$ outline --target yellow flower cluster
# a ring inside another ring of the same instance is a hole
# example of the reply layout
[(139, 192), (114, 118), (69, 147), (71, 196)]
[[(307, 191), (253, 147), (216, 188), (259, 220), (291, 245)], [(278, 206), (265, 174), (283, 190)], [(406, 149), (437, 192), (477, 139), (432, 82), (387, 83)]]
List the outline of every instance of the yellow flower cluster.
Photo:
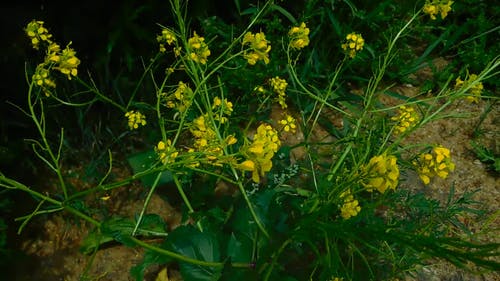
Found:
[(431, 177), (438, 176), (444, 179), (448, 176), (449, 173), (455, 169), (455, 164), (451, 161), (450, 150), (444, 147), (440, 146), (433, 147), (432, 153), (425, 153), (420, 155), (417, 161), (412, 162), (416, 167), (420, 178), (426, 185), (430, 183)]
[[(76, 76), (78, 72), (77, 68), (81, 61), (76, 57), (76, 52), (71, 48), (68, 47), (72, 44), (70, 42), (67, 47), (60, 52), (56, 51), (51, 54), (49, 52), (49, 61), (56, 63), (55, 69), (59, 70), (61, 73), (67, 76), (70, 81), (72, 76)], [(59, 48), (57, 45), (57, 51)], [(53, 45), (53, 50), (55, 47)]]
[(271, 87), (273, 91), (277, 94), (278, 94), (277, 100), (283, 109), (287, 109), (287, 105), (285, 100), (286, 94), (286, 90), (288, 83), (283, 79), (277, 76), (278, 77), (271, 78), (270, 81)]
[(284, 119), (280, 120), (278, 123), (282, 125), (282, 130), (284, 130), (286, 132), (296, 133), (296, 120), (292, 116), (287, 114)]
[(259, 60), (263, 60), (265, 64), (269, 64), (269, 52), (271, 48), (269, 41), (267, 41), (263, 32), (261, 32), (254, 34), (248, 31), (244, 36), (242, 42), (242, 46), (249, 45), (249, 48), (244, 51), (244, 57), (250, 65), (255, 65)]
[(258, 127), (252, 143), (243, 148), (243, 152), (247, 159), (236, 166), (242, 171), (252, 171), (252, 180), (256, 183), (260, 183), (260, 178), (264, 176), (266, 172), (270, 171), (272, 167), (272, 158), (279, 148), (281, 144), (276, 130), (269, 125), (264, 123)]
[(383, 154), (381, 155), (372, 157), (367, 165), (362, 166), (362, 177), (361, 182), (363, 186), (367, 189), (367, 191), (371, 192), (375, 189), (384, 194), (387, 189), (395, 189), (398, 184), (399, 174), (400, 174), (399, 169), (397, 165), (397, 157), (390, 155)]
[(41, 87), (46, 96), (50, 96), (51, 89), (55, 88), (56, 84), (55, 83), (50, 77), (50, 71), (44, 67), (46, 66), (42, 64), (41, 64), (37, 66), (37, 67), (34, 74), (33, 74), (32, 78), (34, 82), (37, 86)]
[[(216, 134), (210, 122), (210, 120), (207, 114), (200, 116), (193, 120), (190, 130), (192, 134), (195, 138), (194, 147), (199, 151), (203, 151), (212, 143), (216, 140)], [(216, 148), (217, 152), (219, 152), (220, 148)]]
[(358, 52), (362, 50), (364, 45), (364, 40), (361, 34), (353, 33), (351, 33), (346, 36), (346, 40), (341, 46), (344, 51), (346, 51), (350, 58), (354, 58)]
[(436, 20), (436, 14), (437, 16), (438, 12), (443, 20), (451, 10), (451, 5), (455, 2), (448, 0), (426, 0), (426, 3), (424, 4), (423, 11), (424, 13), (429, 15), (432, 20)]
[(309, 37), (308, 37), (310, 30), (305, 26), (307, 25), (303, 22), (299, 25), (301, 26), (296, 26), (291, 28), (288, 34), (290, 38), (290, 46), (295, 49), (301, 49), (309, 45)]
[(396, 121), (398, 122), (394, 126), (396, 134), (401, 134), (405, 132), (407, 130), (413, 127), (419, 122), (420, 118), (419, 114), (417, 113), (413, 107), (409, 106), (401, 105), (398, 110), (398, 115), (392, 117), (391, 120)]
[(145, 117), (142, 113), (131, 110), (131, 111), (126, 112), (124, 116), (128, 118), (128, 125), (130, 129), (131, 130), (138, 129), (139, 126), (144, 126), (146, 125), (146, 121)]
[(38, 49), (41, 42), (46, 42), (47, 44), (51, 44), (52, 42), (51, 40), (52, 36), (44, 26), (44, 21), (39, 21), (33, 20), (26, 26), (25, 31), (27, 35), (31, 40), (32, 45), (36, 49)]
[[(465, 98), (470, 102), (473, 102), (478, 103), (481, 96), (481, 94), (484, 88), (482, 82), (476, 82), (474, 85), (469, 88), (467, 92), (470, 94)], [(479, 77), (475, 74), (467, 74), (466, 80), (464, 81), (459, 77), (456, 79), (455, 84), (455, 88), (458, 89), (464, 87), (469, 87), (469, 85), (473, 84), (475, 80)]]
[(171, 141), (167, 139), (165, 143), (164, 141), (159, 141), (159, 142), (155, 148), (156, 153), (157, 153), (159, 158), (163, 165), (164, 164), (173, 163), (178, 155), (178, 153), (174, 146), (172, 145)]
[(166, 45), (170, 45), (169, 46), (178, 41), (177, 40), (177, 39), (174, 33), (174, 32), (167, 28), (163, 28), (160, 35), (158, 35), (156, 39), (159, 44), (159, 48), (160, 52), (165, 52), (166, 50)]
[(174, 108), (178, 110), (178, 111), (182, 113), (183, 112), (189, 108), (191, 104), (193, 95), (194, 94), (191, 88), (185, 83), (181, 81), (178, 84), (178, 86), (174, 92), (168, 96), (165, 97), (166, 101), (166, 106), (169, 108)]
[(360, 212), (361, 208), (359, 204), (358, 200), (355, 200), (350, 190), (347, 190), (340, 195), (340, 198), (343, 199), (343, 204), (340, 209), (341, 209), (341, 215), (343, 219), (348, 219), (355, 216)]
[[(219, 165), (222, 160), (220, 159), (223, 154), (223, 148), (236, 143), (237, 139), (232, 135), (227, 136), (221, 143), (218, 138), (213, 123), (207, 113), (194, 119), (190, 127), (190, 131), (195, 139), (193, 144), (194, 148), (191, 152), (197, 151), (205, 153), (208, 160), (211, 164)], [(214, 110), (214, 120), (223, 123), (227, 121), (227, 117), (232, 113), (232, 103), (227, 101), (226, 99), (222, 100), (217, 97), (214, 100), (212, 107)]]
[(226, 123), (229, 119), (225, 116), (229, 116), (232, 114), (233, 110), (233, 106), (232, 102), (228, 101), (226, 100), (228, 99), (223, 99), (223, 100), (218, 97), (215, 97), (212, 105), (212, 109), (214, 114), (214, 119), (218, 121), (222, 124)]
[(207, 44), (204, 41), (204, 37), (200, 37), (195, 31), (193, 37), (189, 38), (188, 41), (188, 45), (190, 54), (189, 55), (190, 59), (198, 63), (202, 64), (206, 64), (208, 56), (210, 56), (211, 53), (209, 49)]
[(66, 75), (69, 80), (78, 73), (77, 68), (81, 61), (76, 57), (76, 53), (71, 47), (70, 49), (71, 41), (62, 52), (59, 45), (51, 40), (52, 36), (43, 25), (45, 22), (33, 20), (26, 26), (25, 31), (35, 49), (39, 49), (42, 44), (46, 45), (47, 48), (44, 62), (38, 65), (32, 77), (34, 84), (42, 88), (46, 95), (49, 96), (52, 88), (55, 88), (55, 82), (50, 77), (50, 71), (52, 68), (58, 70), (63, 74)]

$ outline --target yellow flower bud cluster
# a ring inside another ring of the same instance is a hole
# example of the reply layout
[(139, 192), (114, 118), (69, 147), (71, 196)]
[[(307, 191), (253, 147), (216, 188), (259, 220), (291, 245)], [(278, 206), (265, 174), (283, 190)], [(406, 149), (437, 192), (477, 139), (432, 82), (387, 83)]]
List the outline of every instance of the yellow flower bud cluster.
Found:
[(287, 114), (284, 119), (283, 119), (278, 122), (281, 126), (282, 124), (282, 130), (286, 132), (296, 133), (296, 122), (295, 118), (288, 114)]
[(283, 79), (277, 76), (278, 77), (271, 78), (270, 81), (271, 87), (273, 91), (274, 92), (278, 95), (277, 99), (276, 99), (283, 109), (285, 109), (288, 107), (285, 100), (286, 96), (286, 90), (288, 83)]
[(424, 13), (429, 15), (432, 20), (436, 20), (436, 14), (437, 16), (438, 12), (443, 20), (451, 10), (451, 6), (453, 3), (453, 1), (447, 0), (426, 0), (426, 2), (424, 5), (423, 9), (422, 9)]
[[(203, 153), (210, 164), (215, 165), (220, 165), (226, 160), (222, 159), (224, 147), (235, 144), (238, 140), (232, 135), (227, 136), (224, 140), (220, 141), (216, 133), (215, 125), (207, 113), (194, 119), (190, 126), (190, 131), (194, 138), (194, 144), (193, 142), (194, 149), (190, 152), (203, 152)], [(232, 103), (225, 99), (223, 100), (218, 97), (215, 97), (212, 105), (214, 120), (221, 124), (227, 122), (228, 118), (232, 112)]]
[(51, 40), (52, 36), (44, 26), (44, 21), (39, 21), (33, 20), (26, 26), (25, 31), (27, 35), (31, 40), (32, 45), (36, 49), (38, 49), (41, 42), (46, 42), (47, 44), (51, 44), (52, 42)]
[(207, 44), (204, 41), (204, 37), (200, 37), (195, 31), (193, 37), (189, 38), (188, 40), (189, 58), (194, 61), (201, 64), (206, 64), (208, 56), (210, 56), (211, 53), (209, 49)]
[(418, 173), (423, 183), (427, 185), (434, 176), (438, 176), (444, 179), (455, 169), (455, 164), (451, 161), (450, 150), (444, 147), (440, 146), (433, 147), (432, 153), (427, 153), (421, 154), (417, 160), (413, 162), (416, 167)]
[(308, 36), (310, 32), (309, 28), (307, 28), (305, 23), (303, 22), (298, 26), (292, 27), (289, 32), (288, 34), (290, 38), (290, 46), (294, 49), (301, 49), (309, 45), (309, 38)]
[(165, 143), (164, 141), (159, 141), (159, 142), (155, 148), (155, 152), (157, 153), (159, 158), (162, 163), (163, 164), (167, 164), (176, 162), (175, 161), (175, 159), (178, 155), (178, 153), (174, 146), (172, 145), (171, 141), (167, 139)]
[(63, 49), (61, 53), (53, 55), (48, 59), (56, 63), (55, 69), (59, 70), (62, 74), (66, 75), (70, 81), (72, 76), (76, 76), (78, 72), (77, 68), (81, 61), (76, 57), (76, 53), (74, 49), (70, 48), (71, 42), (70, 42), (67, 47)]
[(469, 87), (470, 85), (474, 83), (474, 85), (470, 87), (467, 91), (468, 95), (467, 94), (466, 99), (470, 102), (478, 103), (481, 96), (481, 94), (484, 88), (482, 82), (475, 82), (475, 80), (479, 77), (475, 74), (467, 74), (465, 81), (461, 80), (460, 76), (456, 79), (455, 84), (455, 89), (459, 89), (465, 87)]
[(131, 111), (126, 112), (124, 116), (128, 118), (128, 125), (130, 129), (131, 130), (138, 129), (140, 125), (141, 126), (145, 126), (146, 125), (146, 121), (145, 117), (142, 113), (131, 110)]
[(390, 155), (382, 154), (371, 158), (368, 164), (362, 166), (362, 173), (361, 184), (365, 187), (367, 191), (371, 192), (375, 189), (384, 194), (387, 189), (391, 189), (395, 190), (398, 184), (399, 174), (400, 174), (399, 169), (397, 165), (397, 157)]
[(59, 45), (52, 41), (52, 36), (43, 25), (45, 22), (33, 20), (26, 26), (25, 31), (35, 49), (39, 49), (42, 44), (46, 46), (46, 55), (44, 61), (38, 65), (32, 77), (34, 84), (42, 88), (46, 96), (49, 96), (52, 88), (55, 88), (56, 85), (53, 79), (50, 78), (51, 69), (55, 69), (66, 75), (69, 80), (78, 73), (77, 68), (81, 61), (76, 57), (76, 53), (71, 47), (70, 49), (71, 41), (62, 52)]
[(194, 94), (191, 88), (187, 84), (182, 81), (179, 81), (178, 85), (175, 91), (169, 95), (164, 94), (165, 104), (168, 108), (174, 108), (181, 113), (187, 110), (191, 106), (192, 100)]
[(254, 34), (248, 31), (243, 37), (242, 44), (244, 48), (247, 44), (249, 48), (244, 51), (244, 57), (250, 65), (254, 65), (260, 60), (264, 61), (265, 65), (269, 63), (269, 52), (271, 48), (269, 41), (267, 41), (263, 32), (261, 32)]
[(212, 108), (212, 110), (214, 114), (214, 119), (218, 121), (222, 124), (226, 123), (229, 119), (225, 116), (229, 116), (232, 114), (233, 110), (233, 106), (232, 102), (228, 101), (227, 99), (223, 99), (223, 100), (216, 96), (213, 101)]
[(159, 44), (159, 48), (160, 52), (166, 52), (166, 45), (170, 45), (169, 46), (177, 42), (177, 39), (174, 33), (174, 32), (167, 28), (163, 28), (160, 35), (157, 36), (156, 39)]
[(364, 40), (361, 34), (355, 33), (351, 33), (346, 36), (346, 40), (341, 46), (344, 51), (346, 51), (350, 58), (354, 58), (358, 52), (362, 50), (364, 45)]
[(398, 122), (394, 125), (395, 133), (397, 134), (401, 134), (408, 130), (408, 129), (412, 128), (419, 122), (420, 118), (419, 114), (417, 113), (413, 107), (403, 105), (399, 107), (397, 115), (392, 117), (390, 120)]
[(252, 180), (256, 183), (260, 183), (260, 178), (264, 176), (266, 172), (270, 171), (272, 167), (272, 159), (274, 155), (278, 150), (281, 144), (276, 130), (269, 125), (264, 123), (259, 126), (251, 144), (245, 146), (242, 150), (247, 159), (236, 166), (241, 170), (252, 172)]
[(37, 86), (41, 87), (46, 96), (50, 96), (51, 89), (55, 88), (56, 84), (55, 83), (50, 77), (50, 71), (47, 69), (43, 67), (45, 66), (41, 64), (39, 65), (38, 65), (32, 77), (33, 81)]
[(343, 199), (343, 204), (340, 208), (341, 212), (341, 217), (344, 219), (348, 219), (355, 216), (360, 212), (361, 208), (359, 204), (358, 200), (355, 200), (350, 190), (347, 190), (340, 195), (340, 198)]

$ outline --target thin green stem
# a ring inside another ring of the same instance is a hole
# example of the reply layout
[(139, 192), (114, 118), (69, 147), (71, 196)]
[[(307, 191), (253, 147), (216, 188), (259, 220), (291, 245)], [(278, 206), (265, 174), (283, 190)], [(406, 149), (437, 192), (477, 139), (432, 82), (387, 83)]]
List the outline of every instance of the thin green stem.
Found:
[(132, 232), (133, 237), (134, 236), (139, 227), (141, 223), (146, 210), (148, 205), (155, 190), (158, 185), (160, 178), (161, 178), (162, 172), (159, 172), (156, 177), (148, 193), (144, 203), (141, 211), (134, 228)]
[(263, 280), (266, 281), (268, 281), (276, 263), (279, 257), (286, 247), (286, 246), (292, 242), (292, 241), (293, 240), (289, 239), (285, 241), (274, 255), (269, 267)]
[(28, 104), (29, 108), (30, 116), (34, 123), (42, 139), (44, 147), (41, 148), (47, 152), (53, 165), (48, 165), (53, 167), (53, 169), (57, 175), (65, 200), (68, 196), (66, 185), (62, 175), (61, 168), (59, 163), (61, 150), (63, 141), (64, 133), (63, 129), (61, 129), (61, 133), (57, 157), (55, 156), (53, 151), (47, 140), (45, 132), (45, 115), (43, 103), (43, 100), (34, 96), (35, 102), (38, 101), (41, 112), (40, 113), (40, 118), (39, 120), (35, 111), (35, 105), (33, 102), (33, 98), (32, 96), (34, 88), (34, 82), (31, 81), (28, 93)]
[(127, 108), (124, 107), (108, 97), (100, 92), (95, 86), (91, 86), (81, 79), (77, 77), (76, 76), (76, 80), (85, 87), (87, 88), (95, 94), (96, 94), (98, 98), (105, 102), (110, 104), (116, 107), (121, 111), (123, 112), (127, 112)]
[[(181, 262), (189, 263), (195, 265), (210, 267), (221, 268), (225, 266), (225, 263), (221, 262), (212, 262), (199, 260), (188, 257), (165, 249), (154, 246), (134, 237), (130, 237), (131, 241), (135, 243), (135, 244), (151, 251), (171, 257)], [(254, 264), (248, 263), (231, 263), (230, 266), (236, 268), (252, 268)]]
[[(46, 202), (47, 202), (64, 209), (64, 210), (69, 212), (76, 216), (85, 220), (95, 225), (96, 226), (100, 226), (100, 222), (92, 218), (78, 210), (70, 206), (65, 204), (65, 203), (43, 194), (32, 189), (25, 185), (14, 180), (6, 177), (0, 174), (0, 182), (3, 182), (7, 184), (0, 184), (0, 185), (10, 189), (16, 189), (21, 190), (28, 193), (34, 197)], [(43, 210), (39, 213), (35, 212), (37, 214), (42, 214), (47, 212)]]
[[(176, 174), (172, 174), (173, 179), (176, 186), (180, 195), (187, 207), (189, 211), (189, 214), (193, 214), (194, 213), (194, 209), (193, 209), (191, 204), (185, 193), (179, 180), (177, 175)], [(200, 222), (198, 220), (197, 225), (198, 229), (202, 232), (203, 232), (203, 229)]]

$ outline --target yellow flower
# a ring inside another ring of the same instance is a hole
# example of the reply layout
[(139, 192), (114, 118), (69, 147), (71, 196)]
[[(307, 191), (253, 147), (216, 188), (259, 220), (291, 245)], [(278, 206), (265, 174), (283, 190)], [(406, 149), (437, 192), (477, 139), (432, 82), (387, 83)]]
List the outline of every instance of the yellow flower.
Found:
[(447, 0), (426, 0), (426, 3), (425, 3), (423, 8), (422, 9), (424, 13), (429, 15), (432, 20), (436, 20), (436, 16), (439, 12), (441, 19), (444, 19), (451, 10), (451, 6), (453, 3), (453, 1)]
[[(466, 80), (464, 81), (459, 77), (458, 76), (455, 82), (455, 89), (459, 89), (465, 87), (469, 87), (466, 93), (470, 94), (466, 96), (466, 99), (470, 102), (478, 103), (481, 96), (481, 94), (484, 88), (482, 82), (476, 82), (477, 78), (479, 77), (475, 74), (470, 74), (470, 76), (467, 72)], [(470, 85), (473, 84), (472, 86)]]
[(277, 76), (278, 77), (271, 78), (270, 81), (271, 86), (273, 91), (278, 95), (277, 99), (276, 99), (283, 109), (287, 109), (286, 99), (285, 101), (286, 95), (286, 89), (288, 84), (287, 84), (286, 80), (282, 79), (281, 78)]
[(138, 112), (132, 111), (125, 113), (125, 117), (129, 118), (128, 119), (128, 125), (130, 129), (130, 130), (137, 129), (138, 129), (139, 126), (144, 126), (146, 125), (146, 121), (145, 117), (142, 113)]
[(346, 51), (350, 58), (354, 58), (357, 53), (358, 52), (362, 50), (364, 45), (364, 40), (361, 34), (355, 33), (351, 33), (346, 36), (346, 40), (341, 46), (344, 51)]
[(255, 65), (259, 60), (263, 60), (265, 64), (269, 64), (269, 56), (268, 54), (271, 49), (271, 47), (265, 37), (265, 33), (261, 32), (254, 34), (248, 31), (244, 36), (242, 43), (243, 46), (249, 45), (249, 48), (244, 51), (244, 57), (250, 65)]
[(71, 76), (76, 76), (78, 72), (77, 69), (78, 65), (80, 64), (80, 60), (76, 57), (76, 53), (73, 49), (68, 47), (71, 45), (71, 41), (67, 47), (63, 50), (59, 56), (58, 63), (58, 64), (53, 68), (58, 70), (62, 73), (66, 75), (67, 75), (68, 79), (71, 80)]
[(49, 70), (45, 68), (45, 64), (39, 64), (36, 69), (35, 72), (32, 77), (34, 84), (42, 89), (46, 96), (50, 96), (50, 94), (51, 90), (55, 88), (56, 84), (55, 83), (50, 77), (50, 72)]
[(156, 36), (158, 37), (156, 38), (159, 44), (160, 53), (161, 52), (165, 52), (166, 50), (165, 44), (166, 46), (166, 44), (170, 46), (171, 45), (176, 42), (177, 42), (177, 39), (174, 33), (174, 32), (167, 28), (163, 28), (160, 35)]
[(434, 5), (435, 4), (426, 3), (423, 8), (423, 11), (424, 13), (429, 15), (432, 20), (435, 20), (438, 13), (438, 6)]
[(46, 44), (51, 44), (52, 42), (51, 40), (52, 36), (44, 26), (44, 21), (39, 21), (33, 20), (26, 26), (25, 31), (27, 35), (31, 40), (31, 42), (34, 48), (37, 49), (39, 48), (39, 44), (43, 42), (48, 43)]
[(233, 110), (233, 106), (232, 102), (231, 102), (226, 99), (222, 100), (218, 97), (216, 96), (213, 101), (212, 108), (213, 111), (214, 109), (214, 119), (218, 121), (222, 124), (223, 124), (229, 120), (226, 116), (230, 116), (232, 114)]
[(359, 204), (358, 200), (355, 200), (350, 190), (347, 190), (340, 195), (340, 198), (343, 199), (343, 205), (340, 207), (341, 211), (341, 215), (343, 219), (348, 219), (355, 216), (360, 212), (361, 208)]
[(230, 136), (226, 137), (225, 141), (227, 145), (232, 145), (236, 143), (237, 143), (237, 139), (233, 136), (235, 135), (228, 135)]
[(441, 18), (444, 19), (451, 10), (451, 6), (453, 3), (453, 1), (442, 1), (440, 5), (439, 3), (439, 7)]
[(283, 125), (283, 129), (286, 133), (287, 132), (295, 133), (296, 129), (296, 120), (291, 115), (287, 115), (284, 117), (286, 118), (279, 121), (279, 124)]
[(414, 161), (413, 163), (417, 170), (419, 176), (425, 185), (429, 184), (431, 179), (435, 176), (438, 176), (444, 179), (455, 169), (455, 164), (451, 160), (450, 150), (444, 147), (440, 146), (436, 146), (430, 153), (424, 153), (419, 156), (418, 160)]
[(309, 37), (308, 37), (310, 30), (305, 26), (307, 25), (303, 22), (299, 25), (301, 26), (292, 27), (289, 32), (290, 40), (291, 38), (290, 45), (291, 47), (295, 49), (300, 49), (305, 47), (310, 44), (309, 43)]
[(189, 52), (189, 58), (194, 61), (201, 64), (206, 64), (207, 61), (207, 57), (211, 55), (210, 49), (209, 51), (208, 46), (204, 41), (204, 37), (200, 37), (195, 31), (193, 36), (194, 37), (192, 37), (188, 39)]
[(420, 117), (413, 107), (403, 105), (399, 107), (398, 111), (398, 115), (395, 116), (391, 118), (391, 120), (396, 121), (398, 122), (394, 125), (394, 126), (396, 134), (401, 134), (405, 132), (407, 130), (414, 127), (419, 121)]
[(178, 153), (175, 148), (172, 144), (170, 140), (166, 140), (166, 142), (160, 140), (155, 148), (156, 153), (157, 153), (160, 160), (163, 164), (172, 163), (176, 160), (175, 159), (178, 155)]
[[(246, 171), (252, 171), (252, 180), (256, 183), (260, 183), (260, 178), (264, 176), (266, 172), (270, 171), (272, 167), (272, 158), (279, 148), (281, 144), (276, 130), (269, 125), (264, 123), (259, 126), (251, 144), (244, 146), (242, 150), (247, 159), (236, 167), (241, 170)], [(246, 164), (242, 166), (243, 162)]]
[(194, 94), (191, 88), (187, 84), (182, 81), (179, 81), (178, 85), (174, 92), (168, 95), (163, 93), (160, 97), (164, 100), (165, 104), (168, 108), (173, 108), (177, 109), (181, 113), (188, 109), (191, 105), (193, 94)]
[(367, 191), (371, 192), (375, 189), (384, 194), (387, 189), (394, 189), (398, 186), (399, 173), (400, 175), (399, 169), (397, 165), (397, 159), (395, 156), (383, 154), (384, 155), (375, 156), (371, 158), (368, 164), (362, 166), (362, 175), (361, 182), (363, 186), (367, 189)]

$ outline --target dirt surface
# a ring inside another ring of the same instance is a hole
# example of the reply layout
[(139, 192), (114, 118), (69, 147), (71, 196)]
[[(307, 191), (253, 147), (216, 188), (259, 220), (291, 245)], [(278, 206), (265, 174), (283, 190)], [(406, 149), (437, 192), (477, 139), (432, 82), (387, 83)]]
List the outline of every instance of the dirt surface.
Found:
[[(485, 119), (481, 121), (482, 117), (489, 106), (489, 102), (482, 100), (477, 104), (468, 102), (464, 100), (456, 100), (444, 113), (462, 117), (442, 119), (432, 122), (416, 130), (403, 143), (408, 145), (421, 143), (433, 145), (441, 145), (450, 149), (452, 160), (456, 165), (455, 170), (445, 179), (436, 177), (426, 186), (421, 182), (415, 172), (408, 171), (406, 181), (401, 184), (400, 188), (408, 188), (444, 202), (448, 199), (450, 192), (450, 186), (454, 187), (455, 199), (467, 192), (479, 191), (472, 198), (478, 202), (478, 207), (486, 210), (486, 215), (480, 219), (473, 217), (463, 217), (462, 222), (472, 231), (474, 240), (485, 242), (500, 242), (500, 218), (499, 214), (500, 192), (499, 174), (493, 171), (489, 165), (482, 163), (474, 152), (471, 141), (475, 141), (493, 151), (497, 156), (500, 152), (500, 131), (498, 127), (500, 120), (499, 106), (494, 104)], [(496, 272), (483, 273), (475, 272), (468, 272), (443, 261), (432, 261), (427, 265), (422, 267), (412, 276), (407, 277), (407, 281), (475, 281), (484, 280), (493, 281), (500, 280), (500, 274)], [(419, 90), (410, 86), (400, 86), (393, 91), (410, 97), (415, 95)], [(478, 136), (474, 136), (476, 132), (480, 132)]]
[[(481, 100), (479, 104), (471, 104), (465, 101), (458, 101), (450, 107), (447, 113), (465, 114), (464, 118), (445, 119), (433, 122), (417, 130), (406, 140), (406, 144), (418, 143), (439, 144), (451, 149), (452, 159), (457, 168), (446, 180), (435, 179), (427, 187), (422, 184), (415, 173), (408, 173), (406, 181), (400, 188), (411, 188), (440, 200), (446, 200), (450, 191), (449, 186), (454, 185), (456, 197), (468, 191), (480, 190), (474, 197), (487, 210), (490, 219), (477, 220), (473, 218), (462, 218), (477, 236), (473, 238), (481, 241), (500, 242), (498, 207), (500, 198), (499, 177), (477, 158), (470, 144), (481, 117), (488, 103)], [(89, 226), (74, 221), (58, 213), (41, 222), (28, 224), (26, 232), (38, 231), (37, 236), (23, 240), (22, 249), (32, 260), (29, 270), (21, 268), (13, 280), (33, 280), (33, 276), (37, 276), (36, 280), (102, 280), (132, 280), (128, 270), (142, 259), (143, 250), (129, 248), (116, 244), (107, 245), (98, 251), (94, 256), (81, 254), (79, 250), (82, 240), (89, 231)], [(100, 206), (111, 213), (131, 218), (140, 211), (144, 202), (144, 188), (135, 183), (125, 188), (121, 188), (109, 195), (110, 199), (95, 198)], [(405, 280), (411, 281), (437, 280), (500, 280), (500, 274), (494, 273), (475, 274), (458, 269), (445, 262), (434, 261), (423, 267)], [(480, 126), (481, 136), (476, 140), (499, 154), (499, 131), (498, 126), (500, 119), (498, 105), (495, 105)], [(171, 228), (179, 224), (180, 220), (179, 212), (172, 207), (163, 196), (153, 195), (147, 212), (159, 214), (166, 220)], [(415, 89), (408, 86), (402, 86), (393, 90), (409, 96), (415, 93)], [(145, 280), (155, 280), (161, 268), (151, 268)], [(169, 270), (170, 280), (179, 280), (178, 273)], [(129, 172), (125, 168), (124, 171), (114, 171), (117, 175)], [(75, 178), (75, 185), (83, 182)], [(87, 279), (80, 279), (85, 271)]]

